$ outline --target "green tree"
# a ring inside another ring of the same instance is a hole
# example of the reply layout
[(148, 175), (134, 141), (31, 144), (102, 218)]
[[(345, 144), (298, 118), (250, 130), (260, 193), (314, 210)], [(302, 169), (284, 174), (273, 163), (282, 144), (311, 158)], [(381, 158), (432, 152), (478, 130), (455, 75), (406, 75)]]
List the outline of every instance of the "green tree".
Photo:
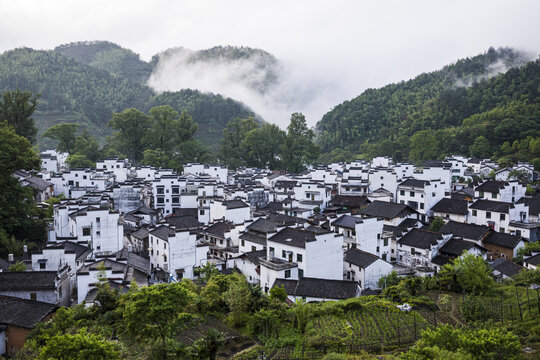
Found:
[(261, 168), (267, 167), (271, 169), (275, 169), (280, 167), (280, 162), (279, 158), (280, 152), (280, 147), (284, 140), (286, 135), (284, 131), (280, 129), (277, 125), (265, 123), (261, 126), (248, 132), (245, 137), (241, 145), (245, 158), (246, 165)]
[(75, 145), (76, 137), (75, 135), (78, 129), (79, 125), (71, 123), (64, 123), (62, 124), (57, 124), (47, 129), (42, 135), (42, 137), (47, 137), (58, 141), (57, 150), (61, 152), (67, 152), (72, 154)]
[(228, 123), (226, 128), (223, 131), (223, 137), (221, 142), (220, 157), (226, 165), (232, 168), (236, 168), (244, 164), (245, 158), (244, 150), (242, 144), (248, 132), (258, 127), (258, 126), (253, 117), (245, 119), (236, 118)]
[(181, 143), (186, 142), (192, 140), (194, 136), (198, 129), (198, 125), (185, 110), (181, 112), (177, 127), (176, 128), (177, 134), (176, 132), (177, 141)]
[(297, 173), (301, 171), (308, 165), (314, 162), (317, 158), (319, 154), (319, 146), (314, 143), (313, 141), (315, 137), (313, 130), (309, 129), (305, 117), (300, 113), (292, 113), (286, 136), (280, 150), (284, 167), (288, 170)]
[(475, 157), (486, 158), (490, 156), (490, 148), (489, 141), (483, 136), (478, 136), (475, 140), (473, 144), (470, 149), (471, 153), (471, 155)]
[(9, 272), (19, 272), (26, 271), (26, 265), (21, 261), (19, 261), (9, 266), (8, 269)]
[(150, 149), (159, 149), (169, 155), (173, 149), (175, 141), (175, 130), (179, 125), (178, 112), (168, 105), (162, 105), (151, 108), (149, 112), (151, 123), (151, 127), (149, 131), (149, 140), (148, 145)]
[(487, 263), (480, 257), (470, 253), (464, 253), (464, 255), (454, 259), (452, 262), (444, 265), (438, 274), (438, 278), (442, 285), (454, 291), (462, 289), (467, 292), (477, 294), (487, 293), (492, 290), (495, 284), (491, 269)]
[(83, 168), (90, 168), (95, 167), (95, 163), (90, 160), (83, 155), (77, 154), (73, 154), (75, 155), (71, 155), (65, 160), (68, 165), (70, 169)]
[(438, 232), (445, 224), (444, 220), (443, 219), (439, 217), (435, 217), (429, 227), (430, 231)]
[(138, 110), (133, 108), (131, 108), (114, 114), (108, 125), (117, 131), (110, 139), (112, 146), (136, 164), (142, 160), (143, 156), (143, 151), (147, 148), (148, 140), (148, 132), (151, 126), (151, 122), (149, 116)]
[[(0, 124), (0, 189), (0, 228), (10, 240), (13, 236), (18, 243), (25, 240), (33, 242), (41, 242), (45, 234), (45, 222), (40, 219), (41, 213), (35, 204), (32, 190), (28, 187), (22, 187), (16, 177), (12, 176), (16, 170), (21, 169), (29, 171), (39, 169), (40, 165), (40, 158), (34, 151), (26, 138), (16, 134), (13, 128), (5, 124)], [(0, 253), (4, 252), (6, 248), (0, 248)]]
[(89, 333), (84, 328), (73, 334), (66, 333), (64, 334), (57, 334), (53, 336), (48, 340), (46, 345), (42, 348), (37, 359), (42, 360), (56, 359), (59, 360), (84, 360), (107, 359), (113, 360), (120, 359), (120, 355), (115, 344), (104, 340), (97, 335)]
[(73, 153), (78, 155), (82, 155), (92, 162), (95, 166), (95, 162), (102, 158), (102, 152), (100, 148), (99, 144), (95, 138), (85, 129), (82, 134), (76, 137), (73, 149)]
[(0, 123), (4, 122), (13, 127), (16, 133), (17, 134), (26, 138), (30, 143), (34, 143), (36, 139), (37, 129), (34, 124), (32, 116), (36, 108), (39, 95), (35, 96), (29, 91), (17, 89), (15, 91), (11, 91), (4, 92), (2, 96), (0, 96)]
[(234, 326), (242, 326), (246, 320), (246, 315), (248, 315), (248, 311), (252, 300), (250, 297), (251, 293), (248, 282), (243, 275), (239, 274), (233, 274), (227, 291), (223, 294), (223, 298), (227, 305), (230, 311), (230, 320)]
[(426, 160), (430, 160), (437, 159), (439, 153), (439, 149), (438, 142), (431, 130), (423, 130), (414, 134), (411, 139), (411, 147), (409, 155), (410, 159), (415, 162), (419, 163)]
[(162, 284), (144, 287), (128, 295), (126, 305), (123, 312), (123, 318), (128, 332), (133, 338), (145, 341), (149, 339), (159, 339), (163, 350), (161, 358), (166, 358), (165, 346), (168, 339), (180, 332), (188, 325), (193, 318), (193, 316), (185, 311), (186, 307), (192, 300), (194, 295), (184, 288), (181, 283), (172, 283), (170, 284)]

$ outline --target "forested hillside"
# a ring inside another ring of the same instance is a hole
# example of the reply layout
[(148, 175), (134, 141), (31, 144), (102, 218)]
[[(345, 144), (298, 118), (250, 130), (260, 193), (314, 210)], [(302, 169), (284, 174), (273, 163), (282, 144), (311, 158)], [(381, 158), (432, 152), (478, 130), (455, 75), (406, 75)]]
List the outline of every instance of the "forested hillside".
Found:
[[(461, 60), (438, 71), (422, 74), (412, 80), (389, 85), (379, 89), (369, 89), (356, 98), (342, 103), (326, 114), (317, 125), (320, 145), (328, 158), (361, 154), (366, 156), (389, 155), (399, 159), (424, 160), (408, 152), (418, 144), (413, 143), (414, 135), (419, 133), (415, 140), (426, 139), (432, 151), (428, 155), (438, 157), (457, 153), (467, 155), (501, 157), (507, 156), (519, 160), (530, 160), (540, 155), (532, 152), (518, 154), (520, 140), (527, 140), (527, 144), (534, 142), (526, 137), (540, 137), (540, 109), (538, 103), (540, 80), (540, 61), (529, 62), (519, 68), (524, 62), (523, 55), (511, 49), (490, 49), (484, 54)], [(502, 149), (504, 142), (508, 142), (506, 150)], [(496, 73), (511, 67), (506, 73)]]
[[(226, 127), (227, 123), (236, 117), (247, 117), (253, 113), (242, 104), (219, 95), (205, 94), (197, 91), (189, 90), (158, 95), (148, 86), (82, 63), (53, 51), (39, 51), (25, 48), (5, 52), (0, 57), (0, 92), (9, 91), (18, 88), (31, 91), (36, 94), (41, 94), (34, 118), (40, 133), (51, 126), (60, 123), (80, 123), (82, 129), (87, 129), (102, 142), (105, 135), (110, 134), (110, 129), (106, 127), (113, 114), (132, 107), (145, 111), (156, 105), (169, 104), (178, 111), (187, 110), (201, 127), (196, 136), (209, 145), (217, 145), (221, 136), (221, 130)], [(47, 139), (38, 138), (40, 145), (47, 145)], [(79, 57), (79, 61), (87, 61), (89, 57)]]

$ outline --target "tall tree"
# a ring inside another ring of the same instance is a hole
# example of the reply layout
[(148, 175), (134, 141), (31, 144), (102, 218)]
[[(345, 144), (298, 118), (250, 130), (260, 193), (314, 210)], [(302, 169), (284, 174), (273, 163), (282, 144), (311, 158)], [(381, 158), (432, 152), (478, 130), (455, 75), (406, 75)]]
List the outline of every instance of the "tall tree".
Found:
[(414, 162), (419, 163), (425, 160), (436, 159), (439, 153), (438, 148), (438, 142), (431, 130), (423, 130), (414, 134), (411, 139), (411, 147), (409, 155), (410, 159)]
[(100, 148), (99, 144), (95, 138), (85, 129), (81, 135), (77, 136), (75, 142), (73, 151), (76, 154), (85, 156), (87, 159), (94, 163), (102, 157), (102, 152)]
[(107, 125), (118, 131), (110, 139), (112, 146), (121, 153), (135, 163), (139, 163), (143, 157), (143, 150), (147, 147), (148, 139), (148, 134), (151, 124), (149, 116), (138, 110), (133, 108), (124, 110), (120, 113), (115, 113)]
[(183, 110), (180, 115), (180, 116), (177, 128), (177, 140), (180, 142), (185, 142), (191, 140), (198, 129), (198, 125), (187, 112)]
[(283, 164), (289, 171), (298, 172), (302, 171), (306, 165), (313, 163), (318, 158), (320, 147), (313, 142), (315, 135), (313, 130), (309, 129), (304, 115), (300, 113), (293, 113), (291, 116), (290, 123), (287, 129), (287, 134), (284, 142), (281, 146), (281, 151)]
[(278, 125), (265, 123), (260, 127), (252, 130), (247, 133), (242, 144), (243, 152), (245, 155), (246, 165), (262, 168), (268, 167), (272, 169), (280, 168), (280, 161), (279, 157), (280, 151), (280, 147), (286, 137), (286, 133), (277, 126)]
[(228, 123), (226, 128), (223, 131), (223, 137), (221, 142), (220, 157), (224, 163), (233, 168), (241, 166), (244, 162), (244, 158), (243, 149), (241, 145), (244, 140), (247, 133), (252, 130), (258, 127), (258, 125), (252, 116), (245, 119), (236, 118)]
[(156, 150), (160, 149), (167, 154), (171, 153), (174, 146), (175, 138), (175, 128), (177, 128), (179, 124), (178, 116), (179, 117), (178, 112), (168, 105), (162, 105), (151, 108), (149, 112), (151, 121), (151, 129), (149, 132), (149, 144), (150, 148)]
[(59, 141), (57, 146), (57, 150), (61, 152), (67, 152), (71, 154), (73, 153), (73, 149), (75, 145), (76, 139), (75, 135), (78, 129), (79, 125), (72, 123), (65, 123), (61, 124), (57, 124), (47, 129), (42, 135), (42, 137), (47, 137)]
[(34, 124), (33, 118), (31, 117), (36, 108), (39, 95), (33, 95), (30, 91), (17, 89), (18, 90), (5, 92), (0, 97), (0, 122), (5, 122), (15, 129), (16, 134), (27, 138), (30, 143), (34, 143), (36, 139), (37, 129)]

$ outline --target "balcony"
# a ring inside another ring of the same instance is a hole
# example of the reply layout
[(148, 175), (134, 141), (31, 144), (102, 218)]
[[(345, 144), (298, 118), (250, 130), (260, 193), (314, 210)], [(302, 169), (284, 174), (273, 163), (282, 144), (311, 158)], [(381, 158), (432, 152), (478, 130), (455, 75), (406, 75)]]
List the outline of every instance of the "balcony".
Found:
[(277, 258), (273, 258), (267, 259), (267, 257), (260, 257), (259, 260), (261, 265), (276, 271), (279, 271), (293, 268), (298, 267), (298, 263), (291, 262), (281, 259)]

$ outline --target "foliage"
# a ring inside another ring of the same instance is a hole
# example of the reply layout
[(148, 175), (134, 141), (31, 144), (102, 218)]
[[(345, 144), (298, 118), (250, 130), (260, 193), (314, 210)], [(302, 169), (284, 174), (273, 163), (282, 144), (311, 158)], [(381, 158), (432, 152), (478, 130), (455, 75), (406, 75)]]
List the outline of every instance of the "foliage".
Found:
[[(522, 66), (526, 61), (525, 57), (517, 51), (506, 48), (495, 49), (490, 48), (486, 53), (470, 58), (460, 60), (438, 71), (422, 74), (408, 81), (388, 85), (379, 89), (368, 89), (359, 96), (335, 107), (325, 115), (317, 125), (319, 143), (325, 153), (339, 149), (351, 153), (360, 153), (369, 157), (388, 155), (399, 161), (410, 159), (419, 162), (426, 157), (439, 158), (454, 154), (486, 156), (494, 158), (506, 158), (509, 162), (537, 159), (535, 144), (540, 137), (538, 122), (540, 111), (538, 100), (540, 80), (540, 60), (529, 62)], [(489, 77), (494, 63), (503, 63), (511, 70), (493, 77)], [(420, 136), (414, 134), (427, 135), (425, 139)], [(411, 146), (413, 137), (416, 143)]]
[(105, 341), (96, 335), (87, 333), (86, 329), (82, 329), (74, 334), (64, 334), (52, 336), (47, 343), (42, 349), (37, 359), (49, 360), (48, 359), (69, 360), (73, 359), (80, 360), (105, 359), (120, 359), (119, 353), (113, 343)]
[(34, 95), (28, 90), (23, 91), (18, 88), (14, 91), (5, 91), (0, 98), (0, 123), (4, 123), (10, 126), (15, 130), (16, 134), (25, 137), (30, 143), (34, 143), (37, 132), (32, 115), (36, 109), (38, 96)]
[(287, 129), (287, 133), (283, 143), (280, 148), (281, 157), (283, 162), (283, 165), (287, 170), (298, 173), (304, 169), (306, 165), (310, 165), (318, 158), (320, 149), (314, 142), (315, 135), (313, 131), (307, 127), (307, 123), (303, 114), (299, 113), (293, 113), (291, 116), (290, 123)]
[(460, 257), (456, 258), (450, 263), (444, 265), (436, 277), (443, 287), (453, 291), (458, 291), (462, 290), (471, 293), (477, 294), (489, 292), (493, 289), (495, 283), (492, 277), (491, 267), (480, 257), (470, 253), (466, 253)]
[(432, 359), (429, 354), (434, 350), (427, 350), (427, 349), (436, 347), (441, 350), (445, 350), (450, 352), (451, 358), (464, 359), (508, 359), (519, 359), (521, 350), (520, 344), (517, 338), (514, 334), (505, 332), (495, 328), (489, 328), (467, 329), (463, 330), (446, 325), (431, 329), (427, 329), (423, 331), (421, 340), (411, 348), (409, 352), (402, 357), (405, 359)]
[(47, 137), (58, 141), (56, 149), (60, 152), (65, 152), (72, 153), (75, 145), (76, 139), (75, 135), (78, 129), (79, 125), (71, 123), (65, 123), (63, 124), (57, 124), (47, 129), (42, 135), (42, 137)]
[(245, 156), (242, 144), (247, 134), (259, 126), (252, 116), (245, 119), (236, 118), (227, 124), (226, 128), (223, 131), (223, 138), (221, 142), (220, 157), (226, 165), (232, 168), (236, 168), (240, 166), (244, 163)]
[(486, 298), (478, 296), (472, 295), (468, 295), (459, 300), (459, 308), (461, 313), (466, 321), (478, 321), (485, 322), (494, 318), (495, 318), (496, 314), (493, 308), (486, 306), (485, 299)]
[(277, 286), (272, 287), (270, 290), (269, 294), (271, 299), (276, 299), (283, 302), (284, 301), (286, 300), (288, 295), (287, 294), (283, 286), (283, 284), (281, 287)]
[(69, 156), (66, 160), (66, 164), (68, 165), (70, 169), (83, 168), (91, 168), (95, 167), (95, 163), (88, 159), (86, 156), (78, 154), (74, 154)]
[(434, 232), (438, 232), (445, 224), (444, 220), (443, 219), (439, 217), (435, 217), (430, 225), (429, 230)]
[(533, 270), (525, 269), (521, 269), (519, 273), (512, 278), (512, 282), (517, 285), (526, 286), (530, 286), (536, 284), (536, 285), (540, 284), (540, 269), (536, 268), (538, 269)]
[(532, 252), (540, 252), (540, 241), (536, 241), (534, 242), (528, 242), (522, 247), (518, 249), (515, 260), (520, 263), (522, 262), (525, 255), (530, 256), (532, 255)]
[(378, 281), (378, 287), (382, 289), (384, 289), (398, 284), (402, 280), (401, 279), (397, 274), (397, 272), (393, 270), (388, 275), (384, 276), (381, 277)]
[(26, 265), (21, 261), (19, 261), (13, 264), (12, 264), (8, 267), (8, 271), (11, 272), (17, 272), (26, 271)]
[(148, 115), (134, 108), (130, 108), (118, 113), (113, 114), (108, 126), (116, 130), (110, 140), (111, 143), (118, 151), (137, 164), (142, 158), (144, 149), (146, 149), (148, 144), (148, 132), (151, 126), (151, 121)]

